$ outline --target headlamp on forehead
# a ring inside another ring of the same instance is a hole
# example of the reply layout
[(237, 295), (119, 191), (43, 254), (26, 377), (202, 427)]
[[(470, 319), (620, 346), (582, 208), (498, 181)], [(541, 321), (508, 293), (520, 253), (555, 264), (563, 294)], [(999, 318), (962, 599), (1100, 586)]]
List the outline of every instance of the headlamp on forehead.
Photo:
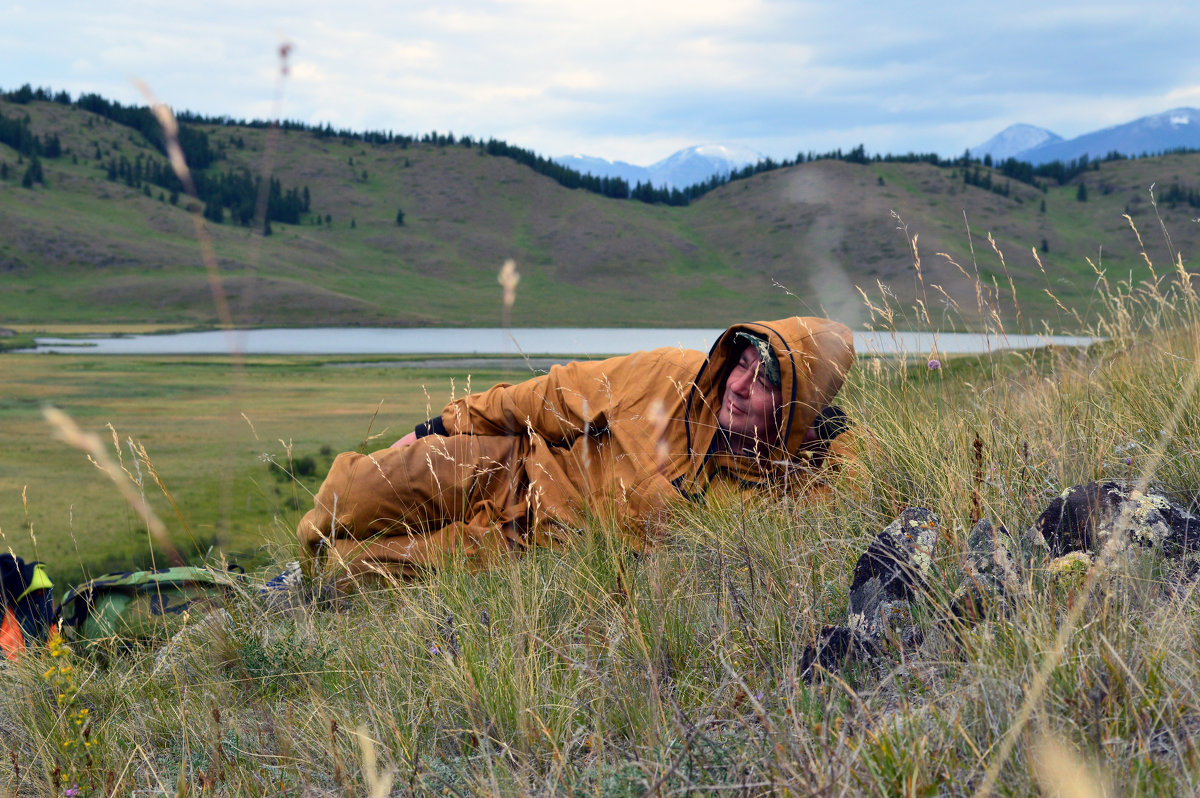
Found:
[(781, 374), (779, 361), (769, 343), (763, 338), (756, 334), (738, 331), (734, 334), (733, 339), (736, 345), (751, 345), (756, 350), (760, 357), (764, 373), (768, 381), (772, 386), (781, 387)]

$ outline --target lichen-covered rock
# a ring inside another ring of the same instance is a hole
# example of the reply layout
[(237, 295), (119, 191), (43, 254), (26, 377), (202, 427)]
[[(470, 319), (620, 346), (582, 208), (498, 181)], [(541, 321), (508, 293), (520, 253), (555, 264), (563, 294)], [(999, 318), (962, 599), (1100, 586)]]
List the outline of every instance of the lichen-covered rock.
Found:
[(1046, 569), (1052, 586), (1072, 590), (1077, 589), (1086, 579), (1093, 565), (1093, 558), (1087, 553), (1080, 551), (1075, 551), (1054, 559), (1048, 564)]
[(1009, 532), (1003, 525), (996, 527), (987, 519), (981, 519), (972, 529), (967, 538), (967, 574), (993, 592), (1003, 592), (1012, 593), (1018, 589), (1021, 577), (1015, 544)]
[(840, 626), (825, 626), (816, 641), (806, 647), (801, 657), (800, 670), (801, 676), (805, 682), (811, 681), (815, 674), (814, 668), (819, 665), (824, 670), (835, 671), (852, 662), (869, 660), (878, 653), (876, 646), (871, 640), (848, 627)]
[(939, 534), (938, 517), (926, 508), (906, 508), (897, 519), (880, 532), (857, 562), (851, 587), (848, 626), (857, 633), (873, 640), (902, 641), (906, 628), (912, 624), (910, 602), (923, 587), (932, 567), (932, 559)]
[(800, 672), (805, 681), (812, 680), (817, 665), (827, 670), (835, 670), (849, 662), (870, 660), (886, 647), (906, 649), (920, 645), (923, 636), (913, 621), (911, 602), (922, 590), (932, 568), (932, 559), (939, 532), (937, 515), (925, 508), (906, 508), (899, 517), (880, 532), (857, 562), (850, 591), (849, 614), (846, 626), (825, 626), (816, 641), (806, 647), (801, 657)]
[(1200, 518), (1160, 494), (1123, 487), (1116, 482), (1092, 483), (1070, 487), (1047, 506), (1029, 532), (1030, 537), (1043, 539), (1053, 555), (1057, 557), (1076, 551), (1097, 552), (1117, 535), (1121, 545), (1134, 544), (1145, 547), (1160, 547), (1167, 556), (1174, 556), (1200, 548)]
[(986, 616), (991, 607), (1008, 597), (1016, 595), (1021, 583), (1021, 570), (1015, 544), (1010, 534), (1003, 525), (996, 527), (987, 519), (981, 519), (972, 529), (968, 536), (966, 558), (964, 564), (965, 577), (954, 596), (952, 604), (955, 615), (961, 619), (978, 620)]

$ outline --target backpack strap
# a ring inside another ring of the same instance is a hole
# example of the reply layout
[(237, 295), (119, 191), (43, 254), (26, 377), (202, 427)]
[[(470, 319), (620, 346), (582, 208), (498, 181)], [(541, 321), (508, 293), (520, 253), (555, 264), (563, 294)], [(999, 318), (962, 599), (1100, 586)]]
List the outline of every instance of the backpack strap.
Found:
[[(162, 598), (190, 589), (224, 592), (234, 589), (246, 577), (236, 572), (212, 569), (201, 566), (177, 566), (163, 569), (109, 573), (96, 577), (72, 589), (64, 595), (59, 609), (64, 632), (73, 637), (94, 620), (98, 623), (108, 623), (101, 618), (114, 612), (107, 606), (109, 598), (118, 595), (127, 596), (129, 601), (137, 601), (140, 596), (151, 596), (151, 615), (162, 615), (180, 613), (191, 603), (168, 605)], [(105, 610), (97, 611), (100, 606), (105, 606)], [(96, 619), (91, 618), (98, 611)]]
[(29, 581), (29, 585), (16, 599), (16, 603), (19, 603), (32, 593), (39, 590), (48, 589), (53, 589), (53, 584), (43, 566), (40, 562), (34, 562), (31, 577)]

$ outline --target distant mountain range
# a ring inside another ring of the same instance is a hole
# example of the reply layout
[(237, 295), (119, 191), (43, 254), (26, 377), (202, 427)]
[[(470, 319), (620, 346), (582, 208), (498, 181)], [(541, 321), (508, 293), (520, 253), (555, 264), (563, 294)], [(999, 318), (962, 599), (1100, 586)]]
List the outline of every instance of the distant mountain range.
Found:
[(732, 172), (763, 160), (763, 155), (746, 148), (712, 144), (706, 144), (683, 149), (647, 167), (578, 154), (552, 158), (555, 162), (584, 174), (589, 174), (599, 177), (617, 177), (626, 180), (632, 187), (639, 183), (649, 183), (655, 187), (682, 188), (702, 183), (714, 176), (726, 177)]
[(1081, 135), (1068, 140), (1046, 129), (1026, 124), (1015, 124), (969, 151), (975, 157), (990, 155), (995, 162), (1011, 157), (1037, 165), (1057, 160), (1065, 162), (1087, 155), (1091, 159), (1101, 158), (1115, 151), (1127, 156), (1154, 154), (1181, 148), (1200, 149), (1200, 109), (1182, 107)]
[[(989, 154), (996, 163), (1011, 157), (1037, 165), (1057, 160), (1067, 162), (1085, 155), (1095, 160), (1115, 151), (1131, 157), (1183, 148), (1200, 149), (1200, 109), (1182, 107), (1067, 139), (1047, 129), (1028, 124), (1014, 124), (981, 144), (969, 149), (972, 156), (982, 158)], [(702, 183), (714, 176), (727, 177), (730, 173), (765, 159), (761, 154), (745, 147), (709, 144), (683, 149), (649, 166), (644, 166), (579, 154), (554, 157), (552, 161), (584, 174), (625, 179), (632, 188), (638, 183), (647, 183), (659, 188), (683, 188)]]

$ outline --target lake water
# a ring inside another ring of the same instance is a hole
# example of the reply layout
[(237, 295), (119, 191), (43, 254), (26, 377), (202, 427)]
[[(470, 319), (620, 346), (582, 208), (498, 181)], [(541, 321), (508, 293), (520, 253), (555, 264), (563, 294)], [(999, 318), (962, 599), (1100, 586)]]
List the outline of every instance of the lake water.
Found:
[[(451, 354), (592, 356), (621, 354), (664, 346), (676, 346), (707, 351), (722, 329), (602, 328), (370, 328), (301, 328), (195, 332), (68, 339), (38, 337), (36, 352), (112, 355), (178, 355), (227, 354), (235, 350), (247, 354), (329, 355)], [(859, 354), (976, 354), (1009, 349), (1031, 349), (1049, 345), (1083, 346), (1096, 339), (1078, 336), (990, 335), (969, 333), (855, 332), (855, 346)]]

